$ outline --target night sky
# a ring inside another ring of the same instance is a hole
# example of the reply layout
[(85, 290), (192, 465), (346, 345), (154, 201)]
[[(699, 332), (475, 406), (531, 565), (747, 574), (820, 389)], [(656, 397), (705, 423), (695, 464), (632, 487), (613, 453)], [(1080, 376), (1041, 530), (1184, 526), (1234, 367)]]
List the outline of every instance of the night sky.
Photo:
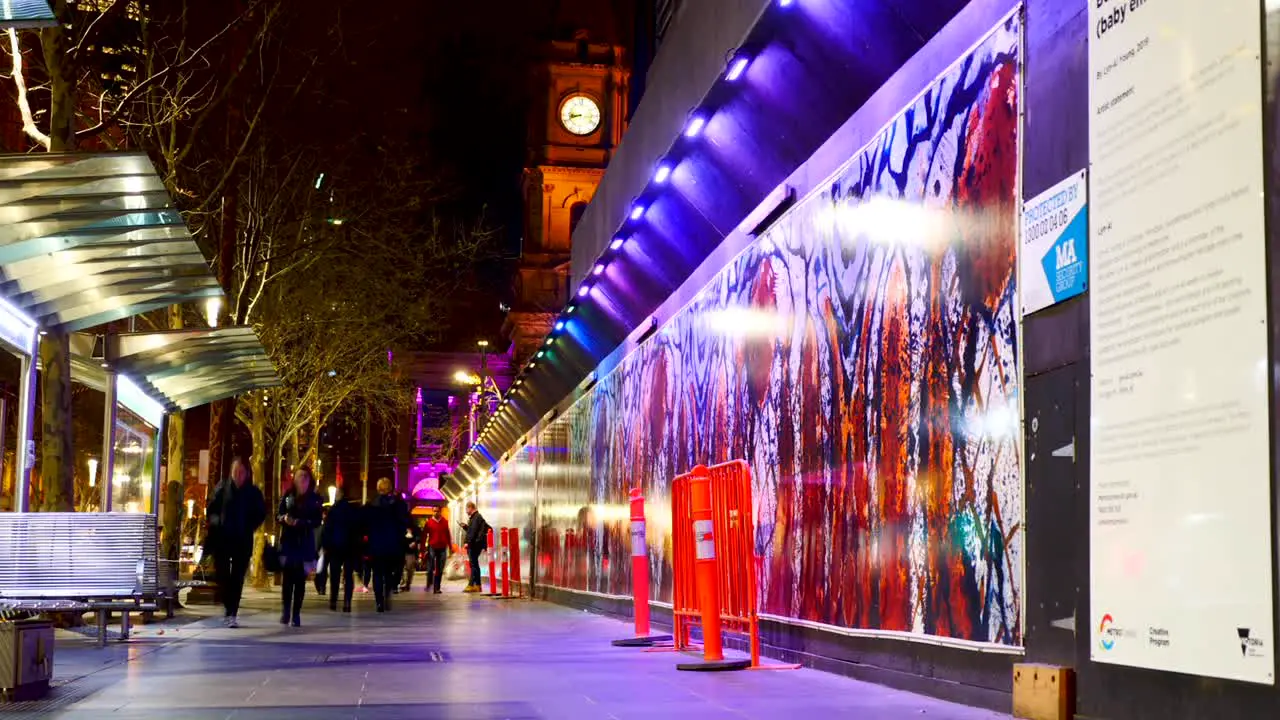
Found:
[(477, 266), (471, 291), (459, 300), (449, 332), (432, 346), (441, 349), (470, 347), (478, 336), (499, 340), (503, 317), (498, 304), (509, 300), (512, 270), (519, 253), (522, 210), (520, 184), (528, 146), (527, 119), (538, 94), (530, 79), (542, 43), (553, 37), (571, 37), (579, 15), (606, 16), (585, 20), (595, 37), (608, 32), (612, 41), (629, 34), (628, 24), (617, 27), (616, 18), (627, 18), (630, 11), (601, 9), (614, 3), (606, 0), (575, 4), (572, 0), (473, 0), (461, 3), (436, 0), (372, 5), (362, 0), (321, 0), (304, 33), (327, 33), (311, 92), (295, 107), (297, 125), (326, 138), (377, 144), (387, 140), (408, 142), (424, 171), (439, 180), (446, 195), (437, 207), (448, 220), (464, 224), (483, 223), (497, 233), (490, 254)]

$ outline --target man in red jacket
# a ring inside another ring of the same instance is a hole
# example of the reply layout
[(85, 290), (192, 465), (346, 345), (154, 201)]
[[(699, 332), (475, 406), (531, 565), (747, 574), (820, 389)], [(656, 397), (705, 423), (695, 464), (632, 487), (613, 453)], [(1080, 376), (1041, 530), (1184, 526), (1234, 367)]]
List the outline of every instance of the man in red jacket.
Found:
[(428, 548), (427, 577), (427, 584), (434, 594), (440, 594), (444, 569), (451, 544), (451, 538), (448, 522), (444, 519), (440, 508), (436, 508), (434, 514), (428, 518), (424, 531)]

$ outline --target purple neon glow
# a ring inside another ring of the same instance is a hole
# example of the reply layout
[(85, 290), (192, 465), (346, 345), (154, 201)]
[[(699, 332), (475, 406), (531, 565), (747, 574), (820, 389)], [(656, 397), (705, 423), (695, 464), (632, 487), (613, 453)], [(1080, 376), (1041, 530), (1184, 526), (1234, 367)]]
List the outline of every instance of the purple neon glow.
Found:
[(687, 138), (694, 138), (700, 135), (707, 123), (707, 119), (701, 115), (693, 115), (690, 119), (686, 126), (684, 133)]
[(602, 263), (597, 263), (593, 270), (593, 274), (598, 275), (596, 276), (603, 274), (606, 266)]
[(585, 284), (579, 288), (578, 295), (581, 297), (585, 297), (590, 291), (590, 286)]
[(667, 163), (661, 163), (658, 167), (654, 175), (654, 182), (658, 184), (664, 184), (670, 177), (672, 173), (672, 166)]
[(615, 251), (621, 249), (626, 242), (626, 238), (619, 236), (614, 239), (610, 245), (610, 249)]
[(739, 56), (732, 61), (726, 74), (726, 80), (733, 83), (742, 77), (750, 63), (750, 58), (743, 56)]
[(637, 204), (632, 210), (630, 214), (631, 220), (639, 220), (644, 214), (647, 208), (641, 204)]
[(779, 6), (784, 7), (788, 7), (793, 4), (794, 0), (779, 0)]

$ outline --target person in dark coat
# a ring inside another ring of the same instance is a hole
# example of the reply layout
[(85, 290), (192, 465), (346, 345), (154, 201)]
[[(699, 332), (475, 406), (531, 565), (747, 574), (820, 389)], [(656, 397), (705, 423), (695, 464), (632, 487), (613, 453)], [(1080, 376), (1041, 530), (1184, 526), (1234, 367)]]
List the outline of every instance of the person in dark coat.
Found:
[(481, 579), (480, 556), (487, 548), (489, 525), (479, 512), (474, 502), (466, 503), (467, 521), (461, 525), (465, 533), (465, 545), (467, 549), (470, 566), (470, 580), (464, 592), (473, 593), (481, 592)]
[(238, 627), (238, 610), (242, 596), (244, 583), (253, 549), (254, 534), (266, 518), (266, 504), (262, 493), (252, 482), (241, 458), (237, 457), (232, 460), (230, 476), (219, 483), (207, 507), (208, 530), (206, 536), (206, 551), (214, 556), (217, 581), (225, 612), (225, 622), (228, 627)]
[(396, 575), (403, 566), (405, 534), (409, 525), (409, 513), (407, 504), (399, 497), (393, 494), (393, 486), (388, 478), (380, 478), (377, 484), (379, 495), (367, 509), (368, 554), (371, 558), (374, 590), (377, 612), (389, 611), (391, 597), (396, 588)]
[(305, 593), (307, 575), (314, 568), (318, 555), (316, 536), (322, 521), (323, 503), (314, 489), (314, 479), (309, 468), (301, 468), (296, 475), (293, 486), (281, 501), (278, 513), (278, 519), (282, 525), (280, 549), (280, 558), (283, 576), (281, 623), (300, 627), (300, 613)]
[(355, 586), (355, 570), (361, 560), (363, 531), (359, 506), (351, 504), (345, 496), (340, 496), (330, 509), (324, 523), (322, 534), (322, 541), (329, 578), (329, 608), (337, 611), (338, 592), (340, 581), (343, 588), (343, 599), (342, 612), (350, 613)]

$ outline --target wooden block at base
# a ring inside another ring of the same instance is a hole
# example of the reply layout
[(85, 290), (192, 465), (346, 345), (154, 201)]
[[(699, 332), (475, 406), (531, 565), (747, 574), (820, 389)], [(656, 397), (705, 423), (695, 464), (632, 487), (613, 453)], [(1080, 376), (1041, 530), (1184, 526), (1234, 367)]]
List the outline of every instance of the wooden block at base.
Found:
[(1036, 664), (1015, 664), (1013, 671), (1013, 716), (1025, 720), (1072, 720), (1074, 712), (1073, 670), (1067, 667)]

